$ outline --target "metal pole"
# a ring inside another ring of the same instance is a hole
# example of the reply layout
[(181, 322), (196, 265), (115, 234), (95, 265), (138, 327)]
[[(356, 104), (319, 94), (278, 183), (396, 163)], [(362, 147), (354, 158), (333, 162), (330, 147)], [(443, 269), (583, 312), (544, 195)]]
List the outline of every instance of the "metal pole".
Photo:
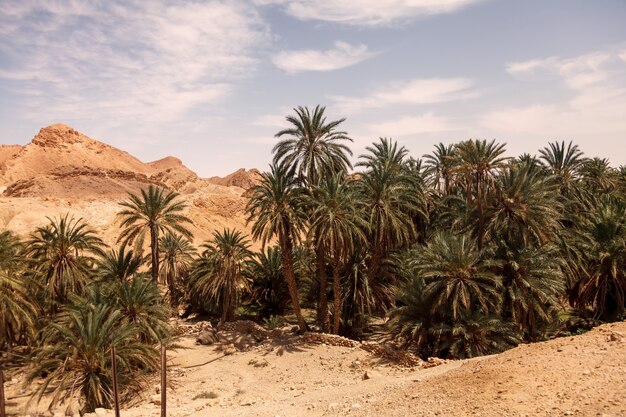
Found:
[(113, 391), (114, 401), (115, 417), (120, 417), (119, 395), (118, 392), (117, 370), (116, 355), (116, 350), (114, 345), (111, 349), (112, 373), (113, 371)]
[(4, 375), (2, 370), (0, 368), (0, 417), (6, 417), (5, 401), (4, 384)]
[(161, 346), (161, 417), (166, 417), (166, 389), (167, 379), (166, 374), (167, 370), (166, 355), (166, 348), (163, 343)]

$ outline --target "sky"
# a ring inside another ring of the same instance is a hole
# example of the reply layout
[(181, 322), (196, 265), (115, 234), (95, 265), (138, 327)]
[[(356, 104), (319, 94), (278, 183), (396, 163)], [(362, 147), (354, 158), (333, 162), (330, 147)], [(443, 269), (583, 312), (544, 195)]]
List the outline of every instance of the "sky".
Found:
[(341, 126), (353, 140), (354, 161), (378, 137), (394, 138), (415, 157), (432, 152), (435, 143), (452, 143), (471, 138), (505, 141), (510, 157), (526, 152), (533, 154), (553, 141), (573, 141), (589, 156), (608, 157), (613, 165), (626, 164), (626, 0), (265, 0), (201, 1), (127, 0), (89, 1), (1, 0), (0, 5), (0, 144), (27, 144), (42, 126), (63, 122), (89, 136), (122, 149), (147, 162), (173, 154), (201, 176), (225, 175), (241, 167), (267, 170), (276, 133), (287, 126), (285, 119), (298, 106), (325, 105), (328, 121), (346, 118)]

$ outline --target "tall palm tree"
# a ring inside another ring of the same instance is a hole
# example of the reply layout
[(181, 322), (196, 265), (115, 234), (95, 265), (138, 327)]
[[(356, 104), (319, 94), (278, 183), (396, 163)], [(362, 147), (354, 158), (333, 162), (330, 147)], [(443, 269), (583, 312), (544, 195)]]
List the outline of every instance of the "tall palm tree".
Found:
[(150, 234), (151, 262), (151, 276), (155, 283), (158, 281), (159, 271), (159, 234), (167, 232), (176, 232), (191, 240), (193, 234), (183, 225), (193, 223), (183, 212), (186, 206), (184, 202), (176, 200), (179, 195), (174, 192), (165, 193), (165, 190), (151, 184), (147, 190), (143, 188), (139, 194), (129, 194), (129, 200), (119, 203), (124, 209), (117, 214), (122, 218), (121, 224), (122, 230), (117, 242), (122, 242), (126, 245), (136, 240), (143, 241), (146, 233)]
[(244, 272), (244, 268), (252, 255), (249, 249), (250, 243), (241, 232), (225, 228), (222, 232), (215, 232), (212, 239), (203, 245), (204, 250), (200, 258), (193, 267), (191, 273), (191, 279), (196, 291), (215, 302), (220, 307), (222, 314), (221, 323), (234, 320), (235, 310), (241, 298), (242, 291), (250, 289), (248, 279)]
[(580, 170), (586, 159), (583, 153), (571, 140), (566, 148), (565, 141), (548, 143), (548, 146), (540, 150), (540, 158), (548, 170), (554, 175), (564, 179), (566, 182), (578, 176)]
[(176, 306), (181, 298), (180, 284), (188, 275), (192, 265), (196, 251), (191, 242), (182, 235), (167, 232), (164, 236), (160, 238), (160, 263), (161, 267), (159, 272), (163, 282), (167, 284), (171, 306)]
[(477, 235), (478, 249), (482, 249), (484, 237), (485, 220), (485, 216), (484, 212), (486, 203), (485, 198), (486, 192), (493, 187), (495, 179), (495, 171), (504, 166), (509, 158), (501, 156), (505, 153), (505, 144), (497, 144), (495, 139), (489, 142), (486, 140), (467, 140), (456, 145), (455, 150), (458, 160), (458, 174), (462, 176), (465, 183), (467, 199), (469, 204), (475, 204), (477, 208)]
[(284, 163), (288, 166), (293, 167), (299, 178), (309, 186), (317, 185), (327, 173), (346, 172), (351, 166), (348, 156), (353, 154), (343, 142), (352, 142), (345, 131), (336, 130), (345, 119), (326, 122), (325, 107), (317, 105), (312, 113), (309, 108), (300, 106), (294, 109), (296, 116), (287, 116), (286, 119), (292, 126), (283, 130), (274, 135), (278, 138), (287, 137), (276, 144), (273, 149), (274, 157), (274, 164), (278, 165)]
[[(293, 168), (309, 193), (317, 186), (325, 176), (337, 173), (346, 173), (351, 166), (349, 158), (353, 154), (345, 142), (353, 142), (346, 132), (337, 129), (346, 119), (341, 119), (327, 122), (324, 107), (318, 105), (312, 112), (308, 107), (299, 107), (294, 109), (295, 115), (287, 116), (286, 120), (292, 126), (279, 132), (275, 136), (283, 139), (273, 147), (275, 165), (283, 163)], [(326, 323), (327, 315), (326, 285), (327, 279), (325, 257), (322, 248), (318, 245), (314, 245), (316, 260), (315, 270), (320, 287), (318, 306), (318, 320), (321, 324)], [(313, 242), (319, 242), (320, 238), (314, 237)]]
[(30, 270), (35, 278), (44, 284), (47, 296), (51, 303), (52, 312), (56, 309), (55, 305), (66, 301), (69, 294), (80, 292), (87, 283), (92, 274), (92, 268), (95, 262), (94, 255), (101, 255), (104, 244), (92, 229), (81, 219), (76, 219), (68, 214), (57, 219), (47, 219), (51, 222), (45, 226), (37, 228), (26, 243), (26, 253), (31, 265)]
[(293, 254), (294, 242), (299, 240), (307, 220), (304, 195), (304, 190), (298, 186), (298, 181), (294, 174), (294, 169), (281, 165), (271, 165), (270, 172), (262, 173), (260, 183), (251, 189), (251, 193), (246, 210), (249, 215), (248, 222), (254, 221), (252, 228), (252, 234), (255, 239), (261, 239), (263, 247), (270, 240), (277, 237), (281, 255), (283, 269), (289, 290), (292, 306), (296, 315), (300, 329), (306, 332), (307, 326), (301, 312), (293, 264)]
[(392, 249), (400, 245), (408, 244), (415, 236), (414, 216), (426, 217), (425, 202), (421, 184), (416, 181), (414, 176), (408, 173), (405, 166), (405, 159), (408, 152), (404, 147), (398, 148), (397, 143), (382, 137), (379, 142), (368, 148), (369, 154), (362, 155), (358, 165), (366, 168), (365, 172), (360, 175), (356, 182), (356, 187), (359, 194), (358, 200), (364, 213), (364, 217), (368, 225), (368, 239), (370, 250), (370, 255), (368, 263), (368, 276), (370, 280), (376, 279), (379, 274), (384, 256)]
[(121, 282), (129, 279), (138, 273), (139, 269), (142, 265), (143, 261), (142, 257), (131, 250), (127, 250), (127, 246), (121, 245), (118, 250), (112, 249), (102, 255), (96, 262), (97, 268), (96, 275), (101, 279), (107, 281), (117, 281)]
[[(322, 249), (321, 254), (330, 254), (333, 272), (333, 333), (337, 334), (339, 330), (341, 306), (341, 284), (340, 279), (341, 265), (351, 254), (357, 241), (364, 241), (367, 224), (357, 209), (355, 203), (356, 198), (354, 189), (349, 182), (345, 180), (341, 172), (334, 175), (328, 175), (320, 186), (313, 188), (311, 203), (312, 209), (310, 221), (309, 237), (318, 239), (318, 244)], [(323, 311), (322, 322), (324, 329), (328, 331), (329, 324), (327, 311)], [(321, 292), (325, 292), (325, 283), (321, 283)]]

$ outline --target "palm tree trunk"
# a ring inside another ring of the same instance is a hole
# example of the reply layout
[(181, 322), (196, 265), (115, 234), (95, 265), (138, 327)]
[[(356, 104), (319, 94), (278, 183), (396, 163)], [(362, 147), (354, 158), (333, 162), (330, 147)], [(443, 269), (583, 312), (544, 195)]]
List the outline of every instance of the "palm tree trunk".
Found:
[(292, 242), (288, 232), (281, 232), (279, 236), (279, 243), (281, 250), (281, 260), (294, 312), (296, 316), (300, 330), (304, 332), (308, 330), (308, 327), (302, 315), (299, 300), (293, 265)]
[(320, 290), (318, 306), (318, 322), (321, 327), (323, 332), (329, 332), (330, 328), (330, 324), (328, 310), (327, 285), (327, 277), (325, 265), (325, 257), (323, 247), (321, 244), (316, 247), (316, 270), (318, 281), (320, 286)]
[(340, 273), (339, 262), (336, 255), (333, 265), (333, 308), (333, 334), (339, 334), (340, 319), (341, 309), (341, 298), (340, 277)]
[(158, 231), (156, 226), (151, 226), (150, 230), (151, 242), (151, 259), (152, 263), (151, 268), (151, 276), (155, 284), (158, 283), (159, 267), (159, 258)]

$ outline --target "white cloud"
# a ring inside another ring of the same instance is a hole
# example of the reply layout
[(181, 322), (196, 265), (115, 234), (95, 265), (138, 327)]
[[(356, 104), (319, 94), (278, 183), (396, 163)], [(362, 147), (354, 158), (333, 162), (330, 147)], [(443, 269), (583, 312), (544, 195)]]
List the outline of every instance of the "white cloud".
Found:
[(175, 121), (199, 106), (218, 102), (231, 93), (237, 82), (253, 73), (257, 64), (256, 51), (269, 41), (269, 29), (254, 9), (235, 3), (179, 1), (142, 2), (135, 1), (64, 4), (59, 2), (7, 1), (0, 4), (0, 27), (10, 26), (3, 34), (0, 51), (6, 58), (0, 70), (0, 79), (8, 80), (16, 91), (37, 90), (41, 93), (23, 100), (24, 112), (40, 119), (51, 118), (58, 120), (113, 120), (119, 125)]
[(626, 50), (624, 50), (619, 53), (619, 55), (620, 59), (625, 62), (626, 62)]
[(608, 75), (604, 65), (613, 58), (612, 54), (601, 52), (583, 55), (575, 58), (565, 59), (558, 57), (551, 57), (543, 59), (534, 59), (527, 61), (507, 64), (506, 69), (510, 74), (523, 77), (541, 71), (552, 73), (559, 75), (570, 88), (579, 89), (606, 79)]
[(452, 131), (458, 129), (447, 118), (435, 115), (431, 112), (418, 116), (407, 116), (394, 120), (378, 123), (368, 124), (367, 128), (370, 133), (368, 136), (375, 137), (384, 136), (397, 137)]
[(363, 61), (375, 55), (368, 51), (367, 46), (362, 44), (354, 45), (340, 41), (334, 43), (334, 48), (326, 51), (308, 50), (282, 51), (272, 57), (272, 61), (276, 67), (289, 73), (295, 73), (305, 71), (331, 71), (348, 67)]
[(620, 63), (621, 56), (619, 52), (611, 51), (600, 51), (595, 53), (583, 55), (573, 58), (551, 57), (506, 65), (507, 71), (519, 77), (530, 78), (536, 73), (541, 71), (561, 84), (570, 95), (568, 99), (522, 106), (512, 106), (492, 111), (481, 117), (479, 124), (484, 129), (507, 136), (541, 134), (546, 139), (574, 139), (587, 138), (591, 140), (612, 140), (623, 139), (626, 134), (626, 68)]
[(391, 83), (365, 96), (359, 97), (333, 96), (331, 98), (340, 111), (346, 113), (353, 113), (372, 108), (381, 108), (398, 104), (426, 104), (443, 102), (473, 97), (476, 93), (469, 89), (474, 83), (466, 78), (429, 78), (427, 79), (415, 79), (408, 81)]
[(314, 20), (331, 22), (356, 26), (383, 26), (412, 19), (421, 16), (427, 16), (454, 12), (466, 6), (477, 3), (482, 0), (322, 0), (318, 1), (304, 0), (256, 0), (256, 4), (263, 5), (275, 4), (281, 6), (290, 15), (302, 20)]

